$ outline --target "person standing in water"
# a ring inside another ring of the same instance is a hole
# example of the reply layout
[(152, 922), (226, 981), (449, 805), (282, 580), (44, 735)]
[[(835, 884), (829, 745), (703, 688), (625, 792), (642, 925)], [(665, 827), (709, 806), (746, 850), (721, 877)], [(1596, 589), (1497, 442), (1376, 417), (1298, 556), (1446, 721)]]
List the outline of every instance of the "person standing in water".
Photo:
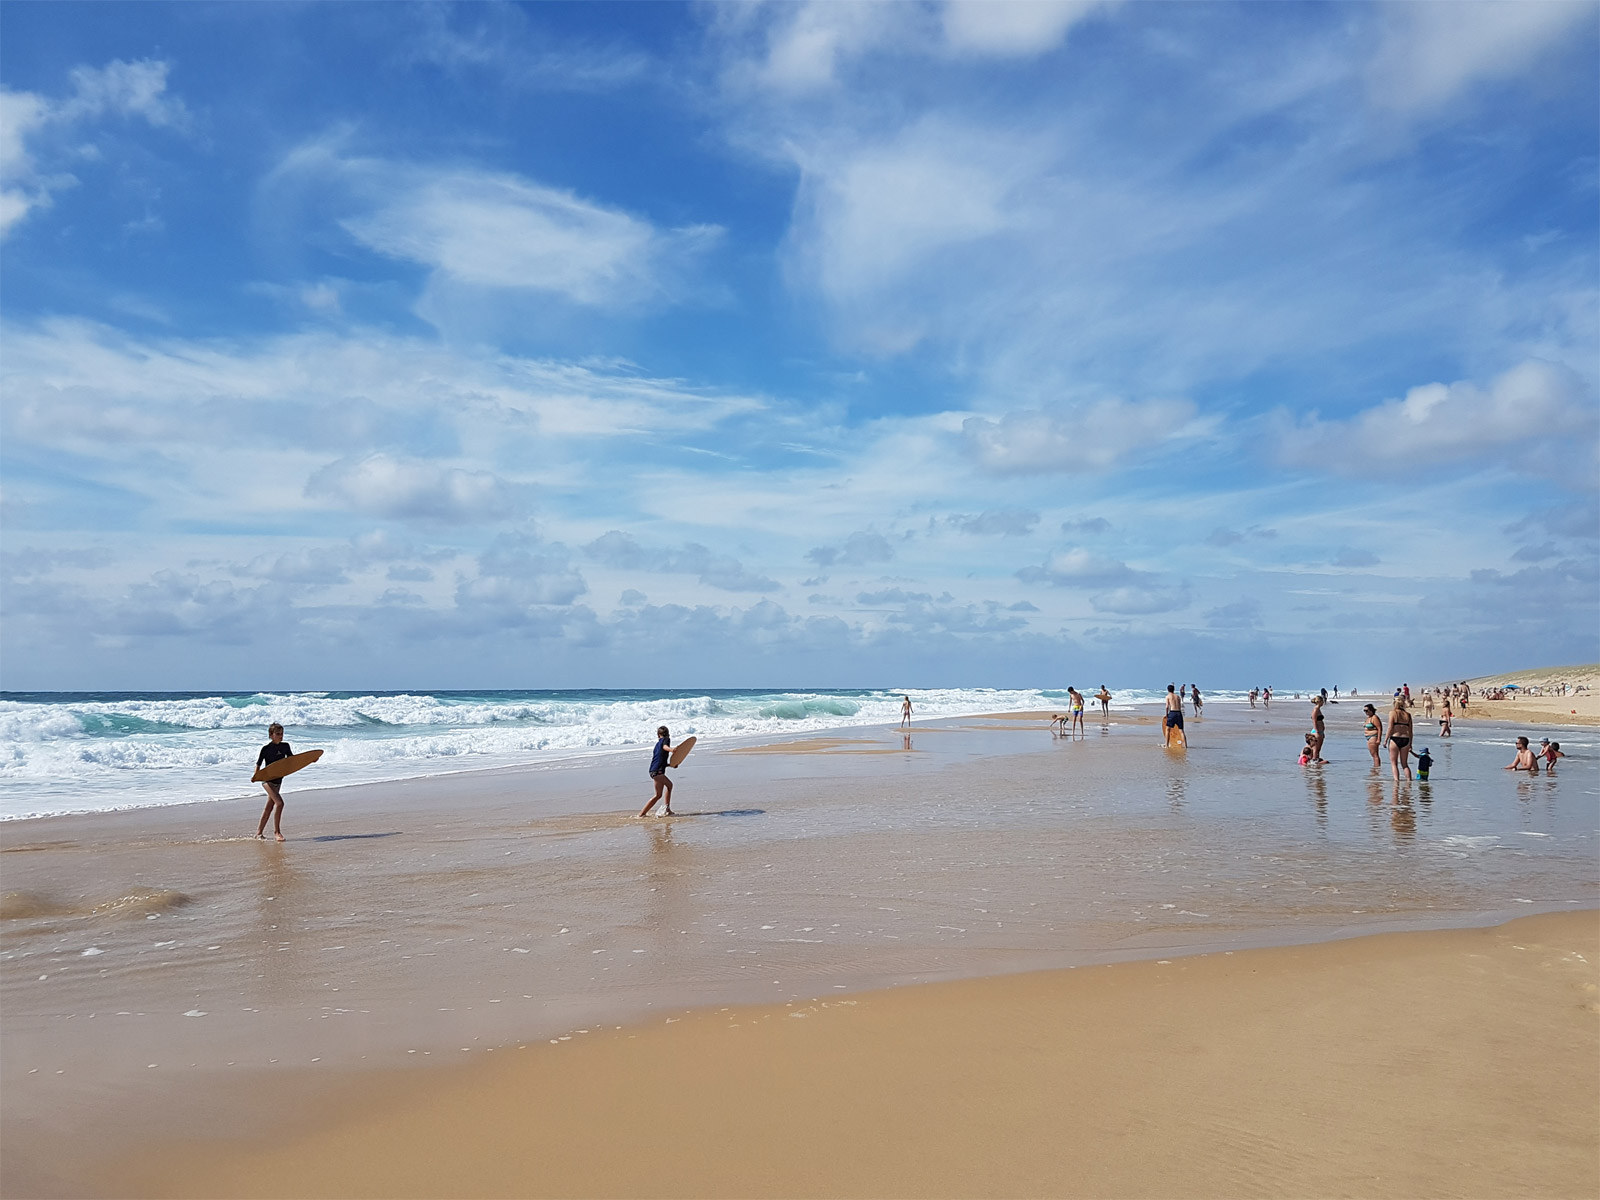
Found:
[(1084, 732), (1084, 697), (1073, 686), (1069, 685), (1071, 728), (1075, 732)]
[(1112, 698), (1112, 695), (1103, 683), (1101, 688), (1094, 698), (1099, 701), (1102, 709), (1102, 717), (1108, 717), (1109, 713), (1109, 704)]
[(672, 748), (668, 727), (662, 726), (657, 729), (658, 739), (650, 762), (649, 774), (654, 783), (654, 794), (638, 815), (643, 818), (650, 813), (658, 801), (664, 800), (663, 816), (672, 816), (671, 799), (673, 784), (667, 776), (670, 755)]
[(1190, 695), (1194, 713), (1197, 718), (1201, 716), (1203, 705), (1202, 697), (1197, 685), (1191, 683), (1190, 688)]
[[(272, 818), (275, 838), (279, 843), (286, 840), (281, 830), (281, 818), (284, 806), (281, 790), (281, 780), (267, 780), (262, 785), (269, 796), (259, 823), (256, 838), (264, 840), (267, 821)], [(269, 742), (260, 749), (255, 770), (292, 756), (293, 750), (284, 739), (284, 730), (281, 724), (274, 723), (269, 726)]]
[(1389, 750), (1394, 778), (1398, 783), (1402, 767), (1408, 780), (1412, 774), (1409, 761), (1411, 744), (1414, 736), (1413, 721), (1403, 699), (1398, 694), (1394, 699), (1389, 719)]
[(1320, 693), (1312, 698), (1313, 707), (1314, 761), (1323, 762), (1321, 751), (1326, 735), (1325, 721), (1323, 711), (1323, 705), (1326, 699), (1326, 693)]
[(908, 694), (904, 696), (902, 707), (901, 728), (906, 728), (910, 726), (913, 707)]
[(1383, 740), (1383, 723), (1372, 704), (1368, 703), (1362, 708), (1366, 718), (1363, 730), (1375, 770), (1382, 768), (1379, 753)]
[(1170, 747), (1174, 731), (1185, 750), (1187, 745), (1183, 725), (1183, 702), (1177, 693), (1176, 685), (1169, 683), (1167, 694), (1165, 698), (1166, 710), (1164, 721), (1164, 747)]

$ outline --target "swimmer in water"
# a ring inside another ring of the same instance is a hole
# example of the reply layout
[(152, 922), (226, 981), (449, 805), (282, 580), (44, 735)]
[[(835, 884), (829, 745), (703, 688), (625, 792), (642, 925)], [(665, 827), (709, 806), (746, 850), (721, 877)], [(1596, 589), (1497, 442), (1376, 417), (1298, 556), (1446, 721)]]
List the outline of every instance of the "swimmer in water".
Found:
[[(281, 818), (284, 806), (281, 790), (281, 780), (267, 780), (262, 785), (269, 797), (260, 820), (256, 837), (264, 841), (267, 819), (272, 818), (275, 838), (279, 843), (286, 840), (281, 830)], [(283, 740), (284, 730), (281, 724), (274, 723), (269, 726), (269, 742), (261, 748), (256, 765), (258, 771), (265, 766), (291, 756), (293, 752), (289, 744)]]
[(650, 762), (649, 774), (654, 783), (654, 794), (638, 815), (643, 818), (649, 814), (658, 801), (664, 800), (663, 816), (672, 816), (671, 799), (673, 784), (667, 776), (668, 761), (672, 748), (668, 727), (662, 726), (657, 729), (658, 739)]
[(1508, 770), (1525, 770), (1531, 772), (1538, 772), (1538, 762), (1529, 745), (1529, 738), (1520, 736), (1516, 740), (1516, 752), (1513, 762), (1504, 768)]

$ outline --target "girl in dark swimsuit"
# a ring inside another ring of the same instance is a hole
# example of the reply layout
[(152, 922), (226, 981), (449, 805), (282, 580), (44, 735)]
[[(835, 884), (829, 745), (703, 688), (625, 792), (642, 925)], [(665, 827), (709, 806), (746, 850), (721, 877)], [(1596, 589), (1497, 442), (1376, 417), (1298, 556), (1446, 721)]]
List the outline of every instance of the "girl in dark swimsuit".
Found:
[(1402, 767), (1408, 780), (1412, 777), (1409, 761), (1413, 730), (1412, 718), (1400, 698), (1396, 697), (1389, 719), (1389, 750), (1394, 780), (1399, 781)]

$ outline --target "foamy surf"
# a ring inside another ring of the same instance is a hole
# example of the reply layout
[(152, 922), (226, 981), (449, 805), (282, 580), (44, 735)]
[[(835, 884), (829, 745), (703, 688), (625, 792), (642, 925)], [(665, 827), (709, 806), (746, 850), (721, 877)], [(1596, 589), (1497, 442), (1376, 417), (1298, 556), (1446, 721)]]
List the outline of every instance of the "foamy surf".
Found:
[[(1019, 710), (1065, 710), (1064, 690), (912, 689), (904, 690), (649, 692), (467, 692), (184, 694), (11, 694), (0, 702), (0, 820), (178, 804), (257, 794), (246, 780), (269, 723), (282, 723), (292, 746), (327, 751), (315, 770), (291, 781), (287, 790), (378, 782), (623, 751), (652, 743), (656, 726), (665, 723), (679, 736), (731, 740), (899, 722), (902, 698), (909, 693), (917, 721)], [(1112, 707), (1119, 712), (1160, 700), (1157, 691), (1118, 690)], [(1220, 692), (1207, 697), (1213, 703), (1241, 702), (1244, 694)]]

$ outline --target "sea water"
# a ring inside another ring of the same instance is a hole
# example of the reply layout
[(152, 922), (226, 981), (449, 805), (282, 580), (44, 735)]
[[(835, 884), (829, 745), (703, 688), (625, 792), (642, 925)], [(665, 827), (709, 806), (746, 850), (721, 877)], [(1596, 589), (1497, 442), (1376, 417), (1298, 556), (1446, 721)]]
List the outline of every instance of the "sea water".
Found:
[[(0, 693), (0, 820), (227, 799), (259, 792), (248, 780), (269, 723), (280, 722), (293, 749), (326, 751), (313, 772), (294, 782), (298, 789), (377, 782), (623, 751), (654, 743), (656, 728), (665, 723), (675, 736), (726, 741), (899, 721), (903, 698), (909, 694), (918, 720), (1011, 710), (1065, 709), (1065, 690), (920, 689), (919, 690), (457, 691), (245, 693)], [(1119, 711), (1160, 699), (1157, 692), (1123, 689), (1112, 702)], [(1212, 700), (1224, 704), (1239, 695), (1219, 692)]]

